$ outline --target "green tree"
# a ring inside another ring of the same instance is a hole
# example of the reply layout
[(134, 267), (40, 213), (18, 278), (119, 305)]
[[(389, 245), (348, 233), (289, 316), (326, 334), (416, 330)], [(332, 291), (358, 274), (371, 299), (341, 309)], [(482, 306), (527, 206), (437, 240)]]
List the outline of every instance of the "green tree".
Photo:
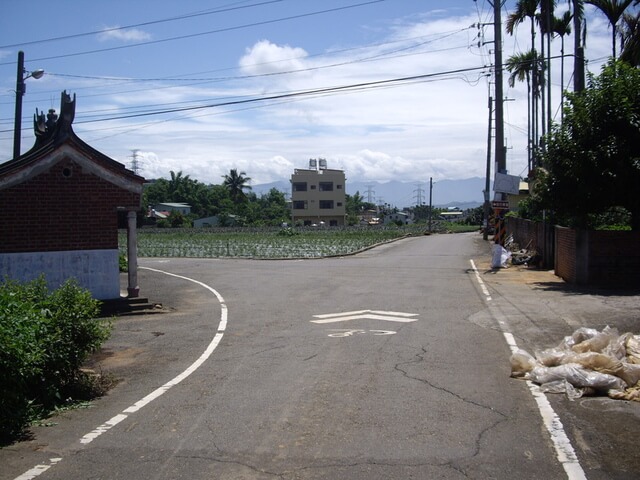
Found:
[(285, 194), (277, 189), (275, 188), (271, 188), (268, 193), (262, 195), (256, 201), (259, 207), (260, 213), (260, 218), (266, 225), (279, 225), (290, 220), (291, 214), (286, 202)]
[(236, 203), (245, 202), (246, 198), (244, 190), (250, 190), (251, 186), (247, 184), (251, 181), (251, 178), (246, 176), (246, 172), (238, 172), (237, 169), (231, 169), (229, 174), (224, 175), (223, 185), (229, 192), (231, 199)]
[(607, 18), (612, 28), (612, 55), (615, 60), (616, 56), (617, 25), (625, 12), (634, 0), (585, 0), (585, 3), (593, 5), (603, 13)]
[(566, 11), (562, 16), (553, 18), (553, 30), (554, 34), (559, 36), (561, 40), (561, 88), (560, 103), (561, 113), (560, 117), (562, 122), (564, 112), (563, 108), (564, 100), (564, 75), (565, 53), (565, 36), (570, 35), (572, 30), (571, 28), (573, 17), (570, 11)]
[[(517, 26), (528, 20), (530, 25), (531, 47), (528, 54), (533, 58), (538, 58), (538, 53), (535, 46), (536, 26), (538, 19), (537, 11), (539, 4), (539, 0), (518, 0), (514, 11), (508, 15), (506, 23), (506, 29), (509, 34), (513, 35)], [(531, 104), (528, 122), (530, 126), (530, 139), (528, 148), (532, 151), (538, 145), (538, 93), (540, 89), (539, 83), (540, 79), (540, 75), (532, 75), (530, 79), (529, 90), (529, 97), (532, 103)], [(531, 170), (532, 164), (532, 160), (530, 157), (529, 161)]]
[[(640, 12), (638, 12), (634, 15), (628, 13), (624, 15), (620, 30), (620, 33), (623, 47), (621, 53), (620, 58), (631, 65), (638, 67), (640, 67)], [(640, 3), (636, 1), (636, 5)]]
[(637, 192), (640, 179), (640, 71), (621, 61), (612, 60), (603, 69), (599, 76), (590, 75), (587, 88), (581, 92), (568, 94), (568, 103), (563, 125), (555, 128), (548, 138), (547, 150), (544, 154), (545, 170), (540, 171), (534, 199), (536, 210), (546, 208), (556, 213), (557, 220), (571, 226), (593, 227), (593, 216), (621, 207), (631, 214), (631, 226), (633, 230), (640, 230), (640, 197)]
[[(509, 86), (513, 88), (517, 79), (519, 82), (526, 81), (527, 85), (528, 127), (528, 160), (529, 170), (532, 170), (532, 151), (534, 144), (535, 132), (532, 121), (534, 117), (533, 112), (533, 104), (539, 96), (541, 83), (542, 65), (542, 60), (535, 50), (535, 48), (527, 52), (513, 55), (506, 60), (506, 68), (511, 74), (508, 80)], [(535, 90), (531, 86), (536, 86)]]

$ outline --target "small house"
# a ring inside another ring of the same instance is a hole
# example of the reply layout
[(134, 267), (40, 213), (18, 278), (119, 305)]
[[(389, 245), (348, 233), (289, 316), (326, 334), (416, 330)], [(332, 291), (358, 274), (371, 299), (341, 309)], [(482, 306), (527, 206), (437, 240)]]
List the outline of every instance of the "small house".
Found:
[(144, 179), (83, 141), (72, 131), (76, 101), (63, 91), (59, 117), (52, 108), (47, 115), (40, 113), (34, 117), (35, 144), (29, 151), (0, 165), (0, 202), (4, 217), (0, 231), (0, 279), (8, 278), (20, 281), (29, 281), (43, 275), (51, 288), (56, 288), (70, 278), (75, 278), (80, 286), (89, 290), (95, 298), (103, 300), (120, 298), (119, 250), (118, 245), (118, 220), (126, 221), (128, 228), (128, 243), (127, 252), (129, 264), (128, 296), (138, 296), (136, 242), (136, 213), (141, 207), (141, 198)]

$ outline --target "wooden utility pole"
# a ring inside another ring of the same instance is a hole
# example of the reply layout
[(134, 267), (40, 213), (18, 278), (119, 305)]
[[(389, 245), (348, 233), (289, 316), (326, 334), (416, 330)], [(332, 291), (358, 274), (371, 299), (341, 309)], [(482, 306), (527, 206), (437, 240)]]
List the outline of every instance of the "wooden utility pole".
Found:
[(428, 230), (430, 234), (432, 231), (432, 209), (433, 211), (432, 196), (433, 186), (432, 177), (430, 177), (429, 204)]
[(494, 173), (506, 173), (506, 149), (504, 143), (504, 104), (503, 81), (502, 39), (502, 32), (501, 9), (505, 0), (494, 0), (488, 2), (494, 7), (494, 27), (495, 49), (495, 146), (495, 168)]
[(483, 239), (488, 241), (489, 218), (491, 213), (490, 198), (490, 184), (491, 160), (492, 128), (493, 99), (490, 95), (489, 98), (488, 104), (489, 110), (488, 128), (487, 149), (486, 174), (485, 182), (484, 199), (484, 222)]

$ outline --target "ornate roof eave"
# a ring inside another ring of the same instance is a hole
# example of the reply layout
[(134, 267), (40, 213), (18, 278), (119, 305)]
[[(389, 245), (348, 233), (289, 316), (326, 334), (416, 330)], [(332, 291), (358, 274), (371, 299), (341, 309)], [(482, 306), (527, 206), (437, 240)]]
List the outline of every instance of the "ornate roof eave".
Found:
[[(58, 118), (51, 110), (46, 121), (44, 113), (37, 115), (34, 119), (34, 127), (36, 135), (36, 142), (32, 148), (19, 157), (0, 165), (0, 189), (22, 182), (46, 170), (59, 161), (66, 155), (87, 170), (101, 177), (130, 191), (141, 192), (145, 179), (126, 168), (124, 164), (112, 159), (89, 145), (77, 136), (73, 130), (72, 125), (75, 115), (75, 94), (72, 100), (65, 90), (62, 94), (60, 114)], [(116, 179), (122, 177), (121, 181)]]

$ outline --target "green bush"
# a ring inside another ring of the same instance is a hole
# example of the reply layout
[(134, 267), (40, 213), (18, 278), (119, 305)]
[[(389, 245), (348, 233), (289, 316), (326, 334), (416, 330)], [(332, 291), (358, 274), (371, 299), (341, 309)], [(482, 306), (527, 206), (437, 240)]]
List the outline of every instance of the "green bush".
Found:
[(99, 302), (91, 297), (89, 292), (79, 287), (75, 281), (69, 280), (57, 290), (50, 292), (43, 277), (24, 284), (9, 280), (0, 286), (0, 386), (0, 442), (4, 443), (22, 432), (32, 418), (49, 412), (57, 406), (73, 401), (70, 396), (79, 391), (78, 384), (82, 377), (80, 368), (90, 353), (95, 352), (109, 336), (110, 326), (107, 322), (95, 319), (99, 309)]

